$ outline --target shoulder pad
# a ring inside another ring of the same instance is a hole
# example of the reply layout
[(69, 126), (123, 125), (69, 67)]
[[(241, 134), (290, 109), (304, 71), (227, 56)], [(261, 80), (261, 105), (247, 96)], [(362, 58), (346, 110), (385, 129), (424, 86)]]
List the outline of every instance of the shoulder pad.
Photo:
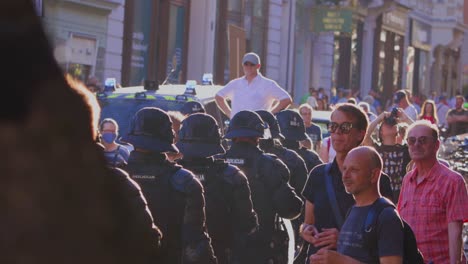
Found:
[(288, 182), (290, 177), (290, 172), (285, 163), (280, 160), (277, 156), (269, 154), (265, 154), (260, 158), (258, 165), (258, 171), (261, 176), (260, 177), (267, 175), (266, 179), (271, 182), (269, 183), (273, 186), (282, 181)]
[(269, 160), (267, 161), (263, 161), (266, 162), (270, 162), (274, 160), (276, 160), (279, 158), (275, 155), (270, 153), (265, 153), (260, 157), (264, 160)]
[(284, 153), (284, 157), (285, 163), (289, 164), (293, 164), (297, 166), (297, 164), (299, 164), (304, 163), (303, 159), (294, 151), (293, 150), (285, 149)]
[(246, 180), (246, 176), (242, 174), (241, 173), (240, 169), (237, 167), (232, 165), (228, 165), (224, 170), (223, 172), (224, 178), (229, 184), (234, 185), (239, 185), (244, 181), (242, 180)]
[(183, 193), (190, 191), (190, 188), (193, 188), (194, 184), (195, 183), (200, 184), (196, 179), (192, 172), (188, 170), (182, 168), (178, 170), (177, 170), (170, 179), (172, 185), (174, 189), (178, 190), (176, 191), (185, 192)]

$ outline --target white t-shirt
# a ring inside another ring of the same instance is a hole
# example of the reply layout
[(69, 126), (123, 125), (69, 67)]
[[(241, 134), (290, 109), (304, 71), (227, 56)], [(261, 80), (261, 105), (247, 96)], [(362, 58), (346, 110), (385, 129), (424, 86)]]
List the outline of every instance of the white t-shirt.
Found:
[(316, 109), (318, 106), (318, 104), (316, 98), (313, 96), (309, 96), (307, 100), (307, 102), (312, 108)]
[(448, 125), (446, 121), (446, 117), (448, 112), (450, 109), (448, 106), (442, 103), (439, 103), (437, 106), (437, 115), (439, 122), (438, 126), (439, 125), (443, 125), (444, 127), (448, 127)]
[(266, 110), (271, 111), (275, 100), (279, 101), (283, 99), (291, 98), (289, 94), (274, 81), (265, 77), (259, 73), (249, 84), (245, 77), (238, 78), (231, 81), (222, 89), (218, 91), (217, 95), (231, 100), (231, 118), (240, 111), (245, 110), (249, 110), (253, 111), (260, 110)]
[(409, 117), (414, 121), (416, 121), (418, 116), (418, 113), (416, 109), (413, 105), (410, 104), (409, 106), (404, 109), (404, 111), (408, 117)]

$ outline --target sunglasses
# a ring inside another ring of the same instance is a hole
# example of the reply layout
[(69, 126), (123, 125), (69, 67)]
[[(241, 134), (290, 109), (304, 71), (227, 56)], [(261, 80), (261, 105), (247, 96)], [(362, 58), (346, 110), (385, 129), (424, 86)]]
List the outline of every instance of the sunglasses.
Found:
[(417, 141), (420, 145), (424, 145), (428, 143), (428, 139), (432, 138), (433, 137), (426, 136), (422, 136), (417, 138), (415, 137), (408, 137), (407, 140), (408, 145), (412, 146), (416, 144)]
[(353, 124), (349, 122), (344, 122), (340, 124), (339, 124), (335, 122), (332, 122), (328, 124), (328, 131), (331, 133), (336, 133), (337, 129), (339, 129), (339, 132), (342, 134), (349, 134), (352, 128), (353, 128)]
[(247, 62), (242, 65), (247, 66), (253, 67), (251, 66), (256, 66), (256, 64), (253, 64), (249, 62)]

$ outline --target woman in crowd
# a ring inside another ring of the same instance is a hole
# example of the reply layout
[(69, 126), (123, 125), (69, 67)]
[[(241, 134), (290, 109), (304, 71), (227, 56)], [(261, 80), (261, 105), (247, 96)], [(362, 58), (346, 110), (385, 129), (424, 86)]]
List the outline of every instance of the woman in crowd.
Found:
[(421, 112), (418, 118), (418, 119), (423, 120), (427, 120), (431, 122), (433, 124), (438, 124), (437, 112), (435, 102), (432, 100), (426, 100), (423, 104), (421, 108)]
[(122, 168), (126, 166), (130, 153), (128, 149), (124, 146), (116, 142), (118, 135), (118, 124), (113, 118), (107, 118), (101, 121), (99, 128), (101, 136), (101, 142), (104, 147), (104, 155), (109, 165), (113, 167), (117, 167)]

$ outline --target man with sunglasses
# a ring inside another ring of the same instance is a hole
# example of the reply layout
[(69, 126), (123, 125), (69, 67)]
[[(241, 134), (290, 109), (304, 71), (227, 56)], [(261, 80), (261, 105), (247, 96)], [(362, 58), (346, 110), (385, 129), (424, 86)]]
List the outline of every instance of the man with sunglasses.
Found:
[[(251, 52), (244, 55), (242, 62), (243, 64), (244, 76), (231, 81), (222, 89), (217, 93), (215, 99), (218, 106), (225, 115), (231, 118), (238, 112), (244, 110), (256, 111), (257, 110), (267, 110), (274, 114), (288, 107), (292, 102), (291, 96), (274, 81), (263, 76), (259, 71), (261, 66), (259, 56), (255, 53)], [(231, 105), (228, 104), (227, 100), (231, 100)]]
[[(336, 249), (339, 230), (348, 211), (355, 203), (352, 195), (346, 191), (342, 182), (342, 175), (344, 159), (351, 150), (361, 144), (365, 136), (368, 126), (368, 119), (365, 113), (358, 106), (347, 103), (337, 105), (332, 113), (329, 128), (331, 134), (332, 144), (336, 152), (336, 156), (332, 163), (316, 166), (311, 172), (307, 182), (303, 191), (303, 195), (306, 199), (305, 216), (305, 220), (301, 230), (301, 234), (304, 239), (310, 243), (308, 255), (314, 254), (319, 248)], [(390, 178), (382, 173), (380, 180), (380, 193), (387, 198), (392, 198), (392, 191), (390, 185)]]
[(419, 248), (424, 256), (426, 262), (455, 264), (462, 263), (462, 239), (461, 239), (463, 220), (468, 218), (468, 195), (465, 181), (460, 174), (441, 164), (437, 159), (437, 154), (440, 144), (438, 127), (425, 120), (419, 120), (412, 124), (408, 129), (407, 139), (410, 157), (414, 163), (414, 169), (407, 173), (403, 180), (398, 206), (401, 217), (405, 219), (413, 229)]

